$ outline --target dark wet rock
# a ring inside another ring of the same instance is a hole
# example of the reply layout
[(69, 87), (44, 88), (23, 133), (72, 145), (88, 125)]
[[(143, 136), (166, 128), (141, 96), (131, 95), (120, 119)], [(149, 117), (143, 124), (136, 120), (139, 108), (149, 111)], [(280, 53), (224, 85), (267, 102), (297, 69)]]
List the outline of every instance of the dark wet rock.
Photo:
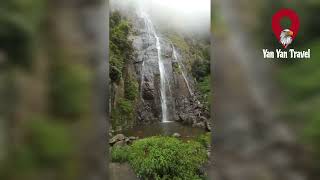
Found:
[[(134, 52), (133, 63), (133, 67), (130, 71), (135, 73), (138, 80), (140, 96), (138, 101), (135, 106), (136, 113), (136, 117), (134, 121), (134, 125), (149, 124), (161, 121), (162, 113), (161, 103), (159, 62), (158, 55), (158, 51), (156, 45), (156, 39), (151, 31), (149, 31), (143, 19), (136, 16), (131, 18), (134, 33), (129, 36), (133, 43)], [(181, 54), (179, 49), (175, 48), (176, 52), (174, 57), (174, 48), (171, 42), (156, 29), (156, 32), (159, 37), (161, 46), (161, 58), (165, 68), (167, 88), (166, 87), (168, 118), (171, 120), (179, 121), (181, 123), (202, 128), (207, 129), (207, 123), (210, 118), (204, 107), (197, 99), (199, 99), (195, 88), (193, 87), (194, 81), (187, 69), (181, 68), (184, 62), (186, 67), (187, 59)], [(183, 76), (182, 71), (183, 71), (186, 76)]]
[(155, 96), (155, 92), (154, 87), (151, 86), (150, 83), (146, 82), (143, 84), (142, 93), (142, 98), (145, 100), (154, 100)]

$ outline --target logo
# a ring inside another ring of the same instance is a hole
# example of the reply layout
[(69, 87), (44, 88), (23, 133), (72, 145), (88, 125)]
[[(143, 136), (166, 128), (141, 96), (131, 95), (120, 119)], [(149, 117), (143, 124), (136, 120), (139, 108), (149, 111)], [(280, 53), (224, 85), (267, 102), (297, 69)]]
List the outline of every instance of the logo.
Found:
[[(291, 9), (283, 8), (285, 9), (281, 9), (275, 13), (272, 17), (271, 26), (272, 24), (272, 30), (278, 41), (283, 47), (285, 49), (278, 49), (272, 50), (266, 49), (262, 49), (263, 57), (266, 59), (275, 59), (273, 58), (282, 59), (289, 59), (287, 58), (296, 59), (307, 59), (311, 58), (311, 50), (309, 49), (303, 51), (303, 50), (298, 51), (294, 49), (288, 49), (287, 51), (287, 48), (294, 40), (297, 37), (300, 26), (300, 22), (298, 14), (293, 10)], [(284, 18), (289, 18), (290, 22), (291, 22), (290, 27), (285, 27), (284, 29), (281, 25), (281, 20)]]
[[(299, 17), (296, 12), (290, 9), (281, 9), (273, 15), (272, 20), (272, 26), (273, 32), (277, 38), (279, 42), (283, 45), (284, 48), (286, 48), (290, 45), (297, 35), (299, 30), (300, 24)], [(291, 22), (291, 26), (287, 29), (282, 29), (281, 24), (281, 20), (286, 17), (289, 18)]]

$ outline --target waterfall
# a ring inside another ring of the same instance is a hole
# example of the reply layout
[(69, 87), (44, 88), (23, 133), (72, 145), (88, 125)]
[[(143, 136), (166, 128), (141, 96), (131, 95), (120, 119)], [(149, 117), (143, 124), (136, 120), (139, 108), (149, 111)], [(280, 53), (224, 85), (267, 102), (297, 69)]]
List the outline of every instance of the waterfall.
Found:
[(160, 75), (160, 92), (161, 100), (162, 118), (162, 122), (169, 122), (168, 117), (167, 105), (166, 82), (166, 75), (164, 63), (161, 57), (161, 46), (160, 39), (157, 34), (155, 30), (152, 22), (148, 16), (148, 15), (143, 12), (142, 11), (141, 16), (144, 20), (146, 25), (146, 28), (149, 34), (149, 41), (150, 43), (151, 34), (153, 35), (156, 41), (157, 54), (158, 58), (158, 63)]
[(175, 47), (174, 47), (172, 43), (173, 54), (174, 58), (178, 63), (179, 69), (181, 69), (182, 75), (184, 79), (188, 89), (190, 96), (193, 96), (193, 93), (191, 89), (188, 81), (187, 78), (185, 71), (185, 68), (183, 64), (180, 60), (178, 60), (176, 53)]
[(143, 100), (143, 93), (142, 95), (143, 89), (144, 75), (144, 66), (145, 62), (143, 61), (142, 60), (141, 71), (141, 76), (140, 91), (140, 95), (142, 102)]

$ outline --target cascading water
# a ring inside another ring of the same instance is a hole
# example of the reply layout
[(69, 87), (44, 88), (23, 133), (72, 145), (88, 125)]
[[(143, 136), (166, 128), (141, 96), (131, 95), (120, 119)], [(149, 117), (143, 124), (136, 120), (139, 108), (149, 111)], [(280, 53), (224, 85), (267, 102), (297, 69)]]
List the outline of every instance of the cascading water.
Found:
[(143, 97), (142, 95), (143, 89), (144, 75), (144, 66), (145, 62), (143, 60), (141, 67), (141, 78), (140, 91), (140, 95), (142, 102), (143, 100), (142, 96)]
[(178, 62), (179, 69), (181, 69), (182, 75), (184, 79), (188, 89), (190, 96), (193, 96), (193, 93), (191, 89), (188, 81), (186, 76), (185, 69), (184, 65), (183, 64), (180, 60), (178, 60), (176, 53), (175, 47), (172, 45), (174, 59)]
[(161, 57), (161, 46), (160, 39), (157, 34), (155, 30), (152, 22), (146, 13), (142, 12), (141, 15), (145, 22), (146, 28), (149, 34), (149, 43), (151, 39), (151, 34), (153, 35), (156, 41), (156, 45), (157, 51), (158, 61), (160, 76), (160, 90), (161, 100), (162, 118), (162, 122), (169, 122), (168, 117), (167, 102), (166, 85), (166, 75), (164, 63)]

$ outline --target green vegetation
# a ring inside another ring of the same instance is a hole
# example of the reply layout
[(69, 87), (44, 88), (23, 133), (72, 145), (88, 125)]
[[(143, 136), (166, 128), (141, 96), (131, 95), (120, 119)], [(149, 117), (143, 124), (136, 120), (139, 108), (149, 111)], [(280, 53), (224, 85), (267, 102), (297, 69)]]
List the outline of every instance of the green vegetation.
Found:
[[(180, 50), (183, 55), (184, 60), (183, 61), (186, 66), (188, 72), (192, 74), (192, 75), (196, 81), (196, 86), (197, 90), (201, 92), (200, 100), (208, 109), (210, 105), (211, 92), (210, 77), (210, 44), (207, 39), (202, 39), (198, 37), (186, 38), (181, 36), (176, 33), (168, 33), (167, 31), (166, 35), (175, 46)], [(180, 72), (179, 67), (174, 65), (173, 68), (174, 72)]]
[(51, 109), (54, 115), (61, 117), (67, 117), (72, 119), (76, 119), (80, 117), (85, 112), (88, 110), (88, 104), (82, 102), (87, 101), (89, 97), (90, 87), (90, 78), (89, 80), (90, 75), (87, 69), (83, 65), (77, 64), (72, 66), (68, 66), (61, 62), (60, 63), (56, 62), (56, 66), (52, 70), (50, 78), (52, 83), (51, 84), (50, 98), (51, 102)]
[(116, 162), (121, 163), (127, 162), (129, 159), (130, 150), (130, 146), (126, 146), (124, 147), (113, 147), (111, 153), (111, 158), (112, 162)]
[(173, 72), (176, 73), (181, 74), (182, 73), (179, 65), (177, 64), (179, 63), (174, 63), (172, 64), (173, 70)]
[[(319, 70), (320, 64), (319, 57), (320, 59), (320, 45), (319, 41), (305, 46), (312, 49), (312, 54), (311, 59), (301, 60), (295, 64), (289, 65), (282, 65), (281, 70), (279, 74), (279, 81), (284, 89), (286, 90), (286, 96), (287, 102), (284, 109), (284, 114), (290, 122), (299, 126), (298, 132), (300, 132), (301, 142), (306, 144), (311, 147), (312, 147), (312, 151), (315, 158), (313, 159), (320, 159), (320, 114), (319, 110), (320, 102), (320, 96), (319, 92), (320, 86), (319, 82), (320, 76)], [(320, 167), (320, 162), (316, 162), (316, 167)]]
[[(129, 34), (133, 32), (130, 23), (117, 11), (111, 12), (110, 23), (110, 77), (113, 88), (114, 86), (115, 91), (124, 90), (124, 95), (116, 95), (119, 97), (114, 97), (115, 100), (114, 105), (111, 110), (112, 127), (116, 129), (120, 128), (121, 129), (131, 125), (135, 117), (135, 103), (139, 93), (139, 87), (137, 79), (131, 74), (127, 70), (126, 64), (129, 64), (129, 62), (132, 58), (133, 52), (133, 48), (132, 43), (129, 39)], [(119, 85), (124, 81), (124, 85)], [(115, 94), (112, 96), (116, 96)]]
[(70, 156), (73, 148), (71, 138), (63, 124), (54, 123), (49, 120), (45, 121), (42, 119), (36, 119), (31, 121), (27, 124), (28, 130), (29, 139), (30, 143), (29, 144), (32, 148), (33, 153), (35, 153), (43, 163), (50, 162), (46, 165), (53, 165), (53, 163), (61, 163)]
[(117, 104), (111, 111), (112, 127), (114, 128), (118, 128), (122, 129), (122, 127), (127, 127), (129, 124), (130, 126), (130, 121), (133, 120), (134, 116), (134, 105), (132, 101), (126, 99), (122, 99), (122, 98), (118, 100), (117, 99)]
[(200, 143), (205, 147), (208, 148), (210, 146), (211, 142), (211, 132), (207, 132), (206, 134), (200, 135), (200, 136), (196, 138), (196, 141)]
[[(25, 141), (19, 145), (19, 148), (12, 149), (9, 154), (9, 157), (5, 160), (7, 160), (6, 167), (3, 167), (3, 171), (0, 177), (3, 179), (33, 179), (34, 175), (40, 170), (44, 172), (48, 169), (52, 168), (60, 172), (68, 172), (68, 166), (72, 161), (72, 154), (75, 148), (75, 144), (72, 139), (69, 131), (64, 124), (55, 122), (54, 120), (43, 117), (35, 117), (26, 122), (24, 132), (25, 130)], [(62, 174), (58, 177), (65, 177), (66, 174)]]
[(138, 96), (139, 90), (139, 86), (137, 80), (136, 80), (132, 77), (128, 76), (127, 78), (126, 76), (125, 83), (125, 98), (131, 101), (135, 101)]
[(136, 141), (129, 147), (116, 147), (112, 148), (111, 157), (114, 162), (123, 162), (128, 161), (139, 177), (143, 179), (157, 179), (161, 180), (184, 179), (192, 180), (203, 179), (203, 175), (199, 174), (199, 168), (207, 161), (207, 154), (205, 148), (201, 143), (194, 141), (182, 142), (182, 141), (172, 137), (155, 136)]
[(110, 73), (110, 77), (112, 82), (119, 82), (123, 75), (124, 67), (125, 62), (130, 59), (132, 58), (133, 49), (132, 44), (132, 43), (128, 38), (129, 34), (131, 30), (131, 26), (128, 21), (121, 17), (120, 13), (116, 11), (111, 14), (110, 21)]
[(207, 107), (208, 110), (210, 106), (210, 102), (212, 101), (211, 88), (211, 83), (210, 79), (211, 81), (210, 75), (205, 76), (202, 80), (203, 81), (198, 82), (197, 86), (199, 91), (201, 92), (201, 96), (202, 95), (200, 100), (201, 100), (203, 104)]
[(205, 60), (197, 60), (193, 62), (192, 67), (192, 72), (193, 78), (194, 76), (196, 80), (201, 82), (202, 81), (210, 74), (210, 62)]
[(5, 52), (8, 57), (10, 65), (17, 65), (25, 67), (30, 67), (32, 60), (32, 51), (34, 47), (35, 41), (38, 40), (36, 34), (40, 28), (40, 25), (43, 20), (45, 16), (44, 14), (46, 11), (45, 4), (46, 6), (46, 1), (40, 0), (27, 0), (23, 1), (19, 0), (11, 0), (9, 1), (1, 1), (0, 4), (0, 49)]

